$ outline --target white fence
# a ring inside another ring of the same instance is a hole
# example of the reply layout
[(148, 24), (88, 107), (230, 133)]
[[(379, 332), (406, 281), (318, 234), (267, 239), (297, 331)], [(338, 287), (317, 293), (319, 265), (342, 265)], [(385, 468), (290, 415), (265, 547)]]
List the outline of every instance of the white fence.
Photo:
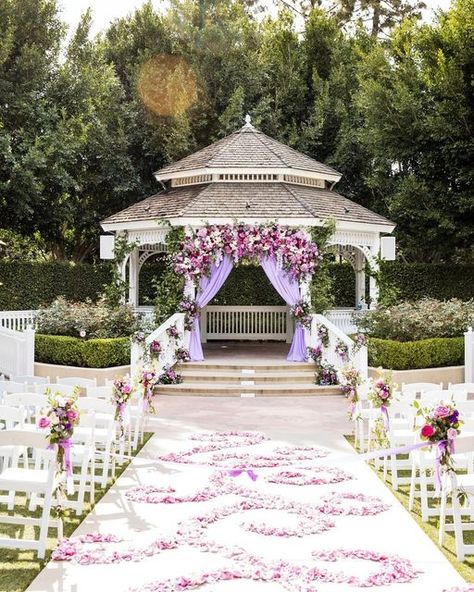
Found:
[[(368, 356), (367, 347), (363, 346), (356, 351), (354, 347), (355, 343), (350, 337), (324, 316), (319, 314), (314, 314), (311, 328), (310, 341), (311, 347), (321, 346), (322, 352), (322, 359), (332, 365), (337, 369), (342, 367), (348, 363), (357, 368), (363, 378), (368, 378)], [(318, 336), (318, 325), (324, 325), (328, 329), (329, 344), (325, 347)], [(340, 342), (347, 346), (347, 360), (343, 360), (336, 352), (336, 345)]]
[(474, 382), (474, 332), (471, 326), (464, 334), (465, 354), (465, 361), (464, 382), (469, 383)]
[(35, 318), (38, 311), (34, 310), (26, 310), (22, 311), (0, 311), (0, 327), (16, 331), (23, 331), (29, 328), (34, 329), (36, 328), (36, 323)]
[(201, 313), (201, 339), (204, 343), (209, 340), (227, 339), (232, 340), (274, 340), (291, 342), (293, 331), (293, 323), (286, 306), (206, 306)]
[[(153, 360), (152, 368), (157, 374), (161, 373), (166, 366), (173, 366), (177, 360), (175, 355), (176, 349), (185, 347), (184, 336), (184, 313), (176, 313), (170, 317), (161, 325), (146, 337), (144, 344), (132, 343), (131, 350), (131, 375), (134, 379), (144, 366), (144, 353), (151, 343), (155, 340), (159, 342), (161, 346), (161, 352), (158, 358)], [(179, 334), (178, 338), (169, 337), (167, 329), (175, 325)]]
[(353, 309), (340, 309), (337, 308), (326, 311), (325, 315), (328, 320), (341, 330), (348, 335), (353, 334), (358, 332), (357, 327), (354, 322), (354, 315), (361, 314), (361, 311), (356, 311)]
[(35, 331), (30, 329), (26, 329), (22, 332), (0, 327), (0, 372), (5, 375), (9, 376), (22, 375), (34, 375)]

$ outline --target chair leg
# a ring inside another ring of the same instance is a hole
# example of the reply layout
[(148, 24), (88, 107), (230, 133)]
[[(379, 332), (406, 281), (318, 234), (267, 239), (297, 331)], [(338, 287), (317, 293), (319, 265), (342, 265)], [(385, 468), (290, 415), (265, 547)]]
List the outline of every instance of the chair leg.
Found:
[(441, 547), (443, 545), (445, 532), (446, 519), (447, 497), (446, 489), (444, 486), (441, 492), (440, 517), (439, 518), (439, 524), (438, 543)]
[(52, 498), (52, 491), (47, 491), (44, 496), (43, 505), (43, 509), (41, 517), (39, 536), (38, 545), (38, 558), (43, 559), (45, 555), (49, 522), (50, 520), (50, 513)]
[(410, 481), (409, 502), (408, 507), (409, 511), (413, 511), (415, 495), (416, 483), (416, 476), (417, 470), (415, 461), (413, 459), (412, 465)]
[(398, 490), (398, 475), (397, 460), (396, 455), (392, 454), (390, 457), (391, 475), (392, 484), (392, 488), (396, 491)]
[(420, 493), (421, 513), (421, 517), (423, 522), (428, 522), (428, 488), (426, 470), (424, 467), (420, 467)]
[(456, 553), (458, 561), (464, 561), (465, 556), (464, 547), (463, 532), (461, 512), (462, 512), (461, 506), (458, 499), (456, 490), (452, 490), (452, 495), (453, 523), (454, 527)]

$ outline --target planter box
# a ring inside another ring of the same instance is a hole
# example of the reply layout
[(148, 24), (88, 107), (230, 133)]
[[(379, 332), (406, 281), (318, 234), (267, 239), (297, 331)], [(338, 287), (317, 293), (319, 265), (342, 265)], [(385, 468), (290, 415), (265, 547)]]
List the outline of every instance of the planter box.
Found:
[[(448, 383), (460, 383), (464, 382), (464, 366), (450, 366), (448, 367), (434, 368), (407, 370), (393, 370), (393, 379), (400, 387), (402, 383), (412, 383), (425, 382), (438, 383), (442, 382), (444, 388), (448, 388)], [(369, 367), (369, 377), (377, 377), (377, 368)]]
[(130, 366), (126, 365), (107, 368), (86, 368), (71, 366), (67, 366), (43, 363), (35, 362), (35, 376), (49, 376), (52, 383), (56, 383), (56, 377), (69, 377), (96, 378), (97, 382), (97, 386), (104, 386), (106, 380), (113, 380), (122, 376), (130, 373)]

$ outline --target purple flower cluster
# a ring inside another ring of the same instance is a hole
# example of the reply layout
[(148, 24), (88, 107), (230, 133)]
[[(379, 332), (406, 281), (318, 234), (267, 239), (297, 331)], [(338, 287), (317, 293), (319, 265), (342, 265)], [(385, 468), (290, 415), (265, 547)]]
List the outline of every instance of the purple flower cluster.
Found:
[(179, 384), (182, 382), (182, 378), (180, 374), (176, 373), (173, 369), (169, 367), (165, 367), (163, 372), (158, 376), (158, 384)]
[(187, 349), (183, 348), (178, 348), (175, 350), (175, 354), (176, 360), (183, 362), (188, 362), (191, 360), (189, 351)]
[(300, 300), (290, 308), (290, 313), (294, 318), (297, 324), (309, 329), (311, 328), (312, 318), (309, 305), (305, 300)]
[(172, 325), (166, 329), (166, 332), (169, 337), (176, 339), (179, 337), (179, 332), (177, 327), (175, 323), (174, 325)]
[(184, 296), (179, 305), (179, 311), (184, 313), (185, 315), (184, 327), (187, 332), (192, 330), (195, 319), (199, 317), (200, 311), (196, 301), (188, 296)]
[(318, 247), (309, 240), (303, 231), (293, 228), (276, 224), (249, 225), (240, 223), (235, 225), (208, 225), (199, 229), (195, 235), (186, 238), (179, 253), (173, 258), (176, 272), (195, 282), (201, 277), (209, 274), (210, 267), (213, 262), (222, 260), (225, 256), (229, 256), (236, 262), (245, 257), (257, 261), (266, 256), (276, 257), (292, 278), (298, 280), (308, 278), (313, 274), (318, 261), (321, 257)]
[(315, 346), (317, 347), (308, 347), (307, 350), (309, 358), (311, 358), (316, 364), (320, 364), (322, 357), (322, 350), (320, 346)]
[(155, 358), (159, 356), (162, 350), (162, 348), (161, 344), (158, 340), (154, 340), (150, 343), (149, 347), (149, 351), (151, 358), (155, 357)]

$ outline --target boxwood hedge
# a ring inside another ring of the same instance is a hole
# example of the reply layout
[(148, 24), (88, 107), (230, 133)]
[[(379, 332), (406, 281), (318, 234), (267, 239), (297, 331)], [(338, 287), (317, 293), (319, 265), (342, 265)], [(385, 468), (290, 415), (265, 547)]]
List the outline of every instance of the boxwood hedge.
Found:
[(94, 339), (86, 340), (74, 337), (50, 335), (36, 334), (35, 339), (35, 361), (54, 364), (93, 368), (104, 368), (130, 364), (130, 341), (129, 337), (102, 339)]
[(455, 337), (453, 338), (434, 338), (415, 341), (402, 342), (376, 338), (369, 338), (368, 346), (369, 366), (381, 367), (387, 369), (402, 370), (464, 365), (464, 337)]

